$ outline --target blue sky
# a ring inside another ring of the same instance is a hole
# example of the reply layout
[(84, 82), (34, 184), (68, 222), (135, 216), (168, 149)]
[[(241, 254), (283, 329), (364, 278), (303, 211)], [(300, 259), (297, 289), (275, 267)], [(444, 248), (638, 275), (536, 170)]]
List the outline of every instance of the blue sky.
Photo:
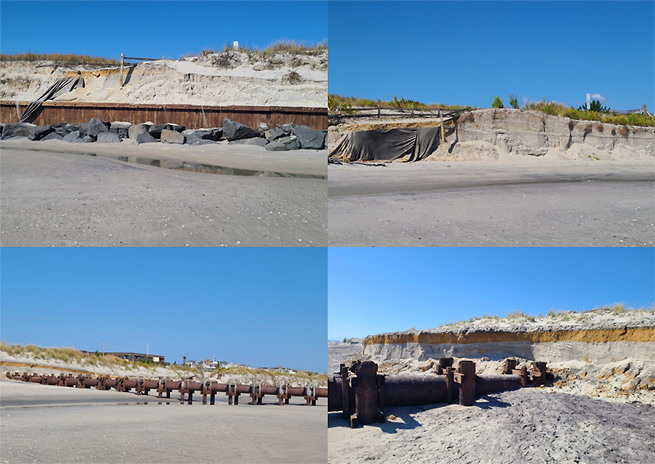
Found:
[(197, 53), (206, 48), (222, 49), (225, 44), (239, 41), (240, 45), (263, 47), (277, 40), (292, 40), (309, 44), (327, 40), (327, 4), (323, 2), (190, 2), (158, 1), (102, 2), (88, 1), (80, 2), (14, 2), (2, 0), (0, 7), (1, 19), (0, 51), (7, 54), (30, 52), (37, 53), (66, 53), (119, 58), (122, 51), (128, 56), (177, 58), (190, 52)]
[(326, 372), (327, 278), (327, 253), (325, 249), (287, 249), (147, 248), (25, 249), (3, 248), (0, 255), (1, 262), (0, 335), (4, 342), (45, 346), (70, 346), (91, 351), (101, 350), (103, 339), (106, 351), (145, 351), (148, 343), (150, 353), (164, 355), (168, 361), (211, 358), (268, 367), (279, 366)]
[(652, 306), (655, 302), (654, 248), (345, 248), (329, 248), (328, 293), (328, 338), (333, 340), (415, 328), (430, 329), (446, 323), (469, 319), (476, 316), (491, 315), (505, 316), (509, 311), (520, 310), (530, 315), (545, 314), (551, 309), (580, 310), (621, 302), (630, 307)]
[(584, 102), (586, 93), (594, 94), (607, 106), (617, 109), (635, 109), (644, 104), (655, 111), (654, 72), (654, 2), (593, 1), (573, 2), (329, 2), (330, 61), (329, 66), (329, 93), (373, 99), (392, 100), (394, 95), (424, 102), (489, 107), (495, 95), (499, 95), (509, 107), (508, 94), (516, 94), (521, 105), (525, 98), (535, 102), (544, 98), (576, 107)]

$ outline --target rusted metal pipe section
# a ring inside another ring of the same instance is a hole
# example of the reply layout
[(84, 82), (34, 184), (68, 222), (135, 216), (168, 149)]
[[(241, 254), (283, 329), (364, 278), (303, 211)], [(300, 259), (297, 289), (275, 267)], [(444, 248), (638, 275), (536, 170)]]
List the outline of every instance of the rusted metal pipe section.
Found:
[(543, 385), (549, 376), (544, 362), (535, 362), (531, 371), (524, 367), (520, 370), (516, 371), (516, 360), (508, 360), (503, 367), (503, 372), (513, 372), (499, 375), (476, 375), (476, 367), (474, 361), (462, 360), (458, 363), (457, 369), (453, 371), (453, 358), (442, 358), (435, 370), (436, 374), (418, 375), (377, 375), (377, 365), (372, 361), (356, 362), (348, 368), (342, 364), (339, 374), (329, 376), (327, 392), (328, 402), (328, 411), (342, 411), (343, 418), (350, 421), (351, 427), (368, 424), (384, 419), (384, 408), (390, 406), (408, 406), (446, 402), (450, 404), (456, 397), (461, 405), (470, 406), (475, 403), (475, 398), (489, 393), (508, 390), (530, 385), (535, 386)]
[(82, 374), (75, 376), (71, 374), (49, 375), (7, 372), (5, 376), (9, 379), (41, 384), (83, 388), (89, 388), (94, 387), (99, 390), (108, 390), (112, 388), (121, 392), (129, 392), (134, 389), (137, 394), (149, 395), (150, 390), (157, 390), (159, 399), (166, 393), (166, 398), (170, 398), (171, 391), (176, 391), (180, 392), (180, 401), (187, 399), (190, 405), (193, 400), (193, 393), (200, 392), (203, 396), (203, 404), (207, 404), (207, 396), (210, 396), (210, 404), (215, 404), (215, 394), (223, 391), (228, 397), (228, 404), (237, 405), (241, 394), (249, 394), (252, 398), (252, 404), (262, 405), (264, 395), (277, 396), (279, 404), (288, 403), (291, 396), (304, 397), (306, 404), (316, 405), (317, 398), (328, 396), (328, 387), (316, 387), (310, 383), (305, 386), (293, 386), (282, 384), (278, 386), (260, 384), (254, 380), (251, 385), (234, 383), (228, 384), (209, 381), (198, 382), (190, 379), (185, 381), (162, 379), (134, 379), (127, 377), (113, 378), (105, 375), (96, 377)]

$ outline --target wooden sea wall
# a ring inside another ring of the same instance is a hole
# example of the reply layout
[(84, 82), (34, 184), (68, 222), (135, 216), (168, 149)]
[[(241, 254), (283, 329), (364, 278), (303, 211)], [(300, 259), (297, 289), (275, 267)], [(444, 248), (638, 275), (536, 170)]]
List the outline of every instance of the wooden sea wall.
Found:
[[(134, 124), (149, 122), (157, 124), (174, 123), (192, 128), (211, 127), (221, 127), (224, 118), (233, 119), (256, 129), (262, 121), (272, 127), (289, 123), (308, 126), (315, 129), (327, 129), (327, 108), (262, 106), (222, 106), (170, 105), (78, 102), (44, 102), (36, 117), (30, 122), (39, 125), (47, 125), (65, 122), (74, 123), (88, 122), (92, 117), (105, 121), (122, 121)], [(13, 123), (17, 121), (29, 102), (0, 101), (0, 122)]]

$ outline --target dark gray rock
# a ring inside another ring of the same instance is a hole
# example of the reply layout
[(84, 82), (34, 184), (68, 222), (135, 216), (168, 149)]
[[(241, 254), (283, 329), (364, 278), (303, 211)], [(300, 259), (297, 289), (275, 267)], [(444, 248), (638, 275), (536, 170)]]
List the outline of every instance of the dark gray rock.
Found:
[(3, 133), (4, 127), (7, 124), (3, 123), (0, 123), (0, 139)]
[(296, 125), (292, 123), (293, 124), (285, 124), (281, 127), (284, 132), (288, 135), (291, 135), (292, 133), (293, 127)]
[(96, 140), (93, 136), (87, 135), (82, 138), (82, 142), (87, 143), (92, 143), (96, 141)]
[(275, 141), (270, 143), (265, 146), (265, 149), (269, 151), (282, 151), (295, 150), (300, 148), (300, 145), (296, 136), (289, 136), (280, 138)]
[(160, 141), (167, 143), (180, 144), (184, 144), (186, 139), (183, 134), (174, 130), (166, 129), (162, 129), (160, 136)]
[(69, 142), (75, 142), (79, 140), (77, 139), (80, 139), (81, 132), (79, 131), (72, 131), (64, 136), (62, 140)]
[(41, 141), (56, 140), (63, 140), (64, 138), (63, 136), (55, 132), (51, 132), (51, 133), (44, 137)]
[(269, 142), (264, 138), (251, 138), (247, 139), (237, 140), (229, 142), (229, 144), (250, 145), (260, 146), (262, 147), (268, 144)]
[(203, 129), (202, 132), (204, 132), (201, 137), (201, 138), (205, 140), (218, 141), (222, 139), (224, 134), (222, 128), (210, 128), (208, 129)]
[(293, 134), (298, 138), (300, 144), (300, 148), (307, 149), (315, 149), (319, 150), (324, 148), (327, 131), (322, 130), (312, 129), (307, 126), (294, 126), (292, 129)]
[(161, 135), (162, 130), (175, 130), (176, 127), (179, 128), (183, 127), (181, 126), (180, 126), (172, 124), (154, 124), (149, 127), (148, 133), (149, 131), (150, 135), (158, 139), (162, 136)]
[(136, 136), (135, 140), (137, 144), (150, 143), (157, 142), (159, 141), (147, 132), (143, 133), (141, 133)]
[(276, 126), (275, 128), (269, 130), (270, 134), (269, 141), (274, 141), (278, 139), (287, 135), (288, 135), (280, 126)]
[(54, 132), (63, 137), (71, 132), (79, 130), (79, 125), (72, 124), (68, 123), (59, 123), (61, 124), (56, 124), (51, 126), (54, 130)]
[(255, 137), (260, 137), (259, 132), (245, 125), (231, 119), (225, 118), (223, 121), (223, 134), (229, 141), (245, 139)]
[(170, 130), (173, 130), (180, 133), (181, 133), (188, 129), (187, 128), (186, 126), (182, 126), (177, 124), (172, 123), (168, 123), (168, 126), (170, 126)]
[(80, 123), (78, 127), (79, 132), (83, 135), (87, 135), (89, 128), (89, 123)]
[(97, 142), (100, 143), (120, 143), (121, 139), (117, 133), (111, 132), (103, 132), (97, 135)]
[(129, 127), (133, 124), (126, 122), (121, 122), (115, 121), (117, 122), (111, 122), (109, 129), (109, 131), (118, 135), (122, 139), (129, 138)]
[(108, 125), (99, 119), (93, 118), (88, 122), (88, 127), (86, 131), (86, 134), (93, 137), (97, 137), (99, 133), (108, 132)]
[(6, 124), (3, 130), (3, 140), (12, 137), (25, 137), (31, 140), (40, 140), (50, 133), (54, 131), (50, 126), (39, 126), (27, 123), (17, 123), (13, 124)]
[(130, 139), (136, 139), (138, 135), (143, 134), (147, 134), (148, 132), (148, 128), (149, 126), (145, 124), (138, 124), (136, 125), (131, 125), (128, 129), (128, 135)]

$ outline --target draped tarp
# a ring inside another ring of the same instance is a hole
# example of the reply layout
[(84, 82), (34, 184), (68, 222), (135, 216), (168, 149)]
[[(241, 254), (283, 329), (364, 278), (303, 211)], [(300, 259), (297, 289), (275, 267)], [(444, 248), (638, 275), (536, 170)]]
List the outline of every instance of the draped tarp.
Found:
[(434, 127), (401, 128), (378, 130), (356, 131), (345, 135), (330, 152), (330, 157), (351, 161), (418, 161), (427, 157), (436, 150), (440, 142), (440, 126)]
[(60, 78), (50, 87), (36, 100), (30, 103), (23, 113), (19, 122), (29, 122), (34, 114), (35, 114), (44, 102), (48, 100), (53, 99), (62, 94), (72, 91), (79, 86), (84, 88), (84, 78), (75, 75), (74, 77)]

